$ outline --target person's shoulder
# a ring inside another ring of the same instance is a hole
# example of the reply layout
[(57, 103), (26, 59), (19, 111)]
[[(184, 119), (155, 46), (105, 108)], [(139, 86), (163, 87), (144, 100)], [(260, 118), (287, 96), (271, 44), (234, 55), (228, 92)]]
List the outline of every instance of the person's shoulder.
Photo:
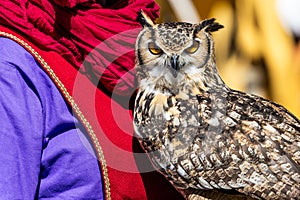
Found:
[(16, 58), (16, 56), (19, 57), (26, 52), (27, 52), (21, 45), (14, 41), (8, 38), (2, 37), (0, 37), (0, 49), (1, 55), (0, 53), (0, 58)]
[(8, 38), (2, 37), (0, 37), (0, 65), (2, 70), (4, 70), (9, 67), (10, 68), (14, 68), (18, 70), (18, 71), (22, 71), (30, 74), (34, 73), (36, 66), (37, 66), (36, 61), (32, 55), (22, 46), (13, 40)]

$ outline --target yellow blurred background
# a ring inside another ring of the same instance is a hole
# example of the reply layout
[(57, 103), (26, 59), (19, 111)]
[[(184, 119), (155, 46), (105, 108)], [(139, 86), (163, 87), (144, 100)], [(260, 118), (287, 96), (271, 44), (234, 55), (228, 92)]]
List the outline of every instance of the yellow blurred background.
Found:
[(300, 19), (300, 3), (294, 3), (300, 0), (195, 0), (156, 0), (161, 7), (161, 16), (157, 22), (179, 21), (198, 22), (204, 19), (214, 17), (217, 21), (226, 27), (213, 34), (215, 41), (215, 45), (218, 69), (224, 81), (232, 88), (259, 95), (276, 102), (282, 105), (299, 118), (300, 116), (300, 46), (298, 40), (300, 36), (299, 26), (296, 28), (294, 20)]

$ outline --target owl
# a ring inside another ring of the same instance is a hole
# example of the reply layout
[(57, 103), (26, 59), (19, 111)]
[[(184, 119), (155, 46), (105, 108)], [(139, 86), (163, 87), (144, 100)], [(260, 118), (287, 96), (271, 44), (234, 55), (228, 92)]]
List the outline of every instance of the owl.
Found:
[(211, 33), (223, 27), (213, 19), (207, 19), (198, 24), (193, 24), (181, 22), (154, 24), (147, 15), (141, 12), (138, 18), (143, 28), (138, 36), (135, 49), (136, 59), (136, 71), (139, 87), (135, 101), (133, 122), (136, 136), (155, 168), (164, 175), (169, 182), (188, 199), (300, 199), (300, 121), (283, 107), (275, 103), (258, 96), (231, 89), (224, 83), (217, 70), (214, 53), (214, 43)]

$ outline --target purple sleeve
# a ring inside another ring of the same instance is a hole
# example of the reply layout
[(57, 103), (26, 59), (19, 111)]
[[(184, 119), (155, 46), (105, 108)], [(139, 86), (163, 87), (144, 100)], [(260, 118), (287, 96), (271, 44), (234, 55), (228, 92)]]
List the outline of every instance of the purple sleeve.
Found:
[(103, 194), (101, 174), (97, 159), (84, 131), (66, 103), (56, 87), (39, 65), (29, 53), (16, 43), (6, 38), (0, 38), (0, 178), (0, 199), (103, 199)]

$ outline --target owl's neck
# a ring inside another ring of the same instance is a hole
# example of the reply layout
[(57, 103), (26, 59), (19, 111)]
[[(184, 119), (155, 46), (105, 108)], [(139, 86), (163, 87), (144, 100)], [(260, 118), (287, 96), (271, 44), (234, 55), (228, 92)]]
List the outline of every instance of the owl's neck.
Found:
[(210, 63), (206, 66), (204, 66), (203, 71), (200, 72), (199, 78), (193, 78), (194, 80), (197, 79), (196, 83), (200, 86), (199, 87), (205, 91), (225, 90), (227, 90), (229, 89), (220, 76), (217, 69), (215, 62), (211, 62), (213, 63)]

